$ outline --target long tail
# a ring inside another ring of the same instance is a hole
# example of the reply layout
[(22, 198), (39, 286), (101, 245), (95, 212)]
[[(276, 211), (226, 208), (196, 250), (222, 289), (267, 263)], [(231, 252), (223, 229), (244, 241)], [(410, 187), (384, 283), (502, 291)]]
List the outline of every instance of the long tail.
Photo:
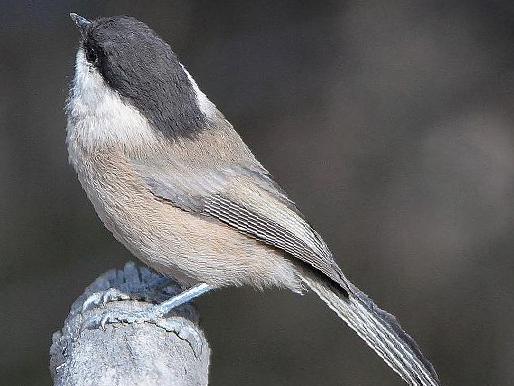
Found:
[(302, 274), (303, 281), (380, 356), (396, 372), (409, 384), (419, 386), (441, 386), (438, 377), (432, 365), (423, 355), (414, 341), (402, 328), (394, 316), (380, 309), (363, 293), (350, 283), (350, 290), (348, 296), (340, 291), (310, 274)]

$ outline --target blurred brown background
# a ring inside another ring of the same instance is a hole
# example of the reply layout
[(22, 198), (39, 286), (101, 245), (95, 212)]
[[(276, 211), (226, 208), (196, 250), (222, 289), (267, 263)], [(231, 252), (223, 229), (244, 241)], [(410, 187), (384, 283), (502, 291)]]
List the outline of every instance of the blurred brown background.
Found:
[[(170, 42), (201, 87), (233, 123), (261, 161), (270, 170), (330, 245), (346, 273), (384, 308), (395, 313), (431, 359), (445, 385), (512, 385), (514, 377), (514, 225), (514, 7), (511, 1), (207, 1), (51, 1), (0, 1), (0, 382), (4, 384), (43, 385), (51, 383), (47, 366), (51, 333), (60, 328), (73, 300), (101, 273), (132, 258), (101, 225), (67, 162), (63, 106), (71, 76), (78, 35), (67, 15), (71, 10), (89, 18), (127, 13), (146, 22)], [(262, 294), (246, 289), (229, 289), (205, 296), (199, 302), (203, 325), (213, 349), (211, 381), (212, 385), (401, 385), (402, 381), (316, 298), (272, 290)]]

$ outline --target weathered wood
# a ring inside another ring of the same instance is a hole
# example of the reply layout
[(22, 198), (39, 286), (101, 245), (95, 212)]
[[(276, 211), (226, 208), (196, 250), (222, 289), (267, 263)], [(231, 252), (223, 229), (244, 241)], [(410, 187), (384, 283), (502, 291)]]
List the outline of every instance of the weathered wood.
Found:
[[(52, 345), (50, 349), (50, 369), (55, 385), (102, 385), (106, 386), (121, 385), (176, 385), (180, 386), (207, 385), (210, 349), (203, 333), (198, 326), (198, 315), (191, 305), (181, 306), (170, 316), (156, 323), (107, 324), (104, 331), (101, 327), (84, 329), (84, 322), (94, 316), (104, 313), (107, 309), (127, 311), (137, 311), (168, 298), (181, 291), (179, 287), (171, 281), (144, 267), (137, 267), (130, 262), (121, 270), (111, 270), (100, 276), (73, 304), (62, 330), (54, 333)], [(110, 288), (115, 288), (124, 293), (130, 294), (131, 300), (115, 301), (83, 311), (84, 301), (94, 293), (100, 293)]]

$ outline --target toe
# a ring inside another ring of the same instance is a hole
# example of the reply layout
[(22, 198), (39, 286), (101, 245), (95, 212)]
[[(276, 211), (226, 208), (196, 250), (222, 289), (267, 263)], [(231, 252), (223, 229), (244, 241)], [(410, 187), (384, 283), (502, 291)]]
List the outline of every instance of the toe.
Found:
[(82, 312), (84, 312), (90, 309), (95, 307), (99, 304), (101, 296), (101, 293), (97, 292), (92, 294), (84, 301), (84, 302), (82, 306)]

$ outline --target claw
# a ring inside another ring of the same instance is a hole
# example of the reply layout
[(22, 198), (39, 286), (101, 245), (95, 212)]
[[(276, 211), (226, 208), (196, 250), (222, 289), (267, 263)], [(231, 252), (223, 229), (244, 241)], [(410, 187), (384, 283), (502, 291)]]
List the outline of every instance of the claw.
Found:
[(109, 314), (105, 315), (101, 318), (100, 322), (100, 326), (105, 332), (106, 328), (106, 325), (109, 320), (109, 315), (107, 315)]
[(130, 300), (131, 299), (129, 295), (115, 288), (111, 288), (107, 290), (100, 292), (96, 292), (90, 295), (84, 302), (82, 306), (82, 313), (92, 308), (97, 308), (95, 307), (103, 306), (108, 303), (114, 301)]
[(96, 292), (89, 296), (84, 302), (82, 306), (82, 312), (84, 312), (91, 308), (94, 308), (91, 306), (95, 306), (99, 304), (101, 298), (101, 294), (100, 292)]

